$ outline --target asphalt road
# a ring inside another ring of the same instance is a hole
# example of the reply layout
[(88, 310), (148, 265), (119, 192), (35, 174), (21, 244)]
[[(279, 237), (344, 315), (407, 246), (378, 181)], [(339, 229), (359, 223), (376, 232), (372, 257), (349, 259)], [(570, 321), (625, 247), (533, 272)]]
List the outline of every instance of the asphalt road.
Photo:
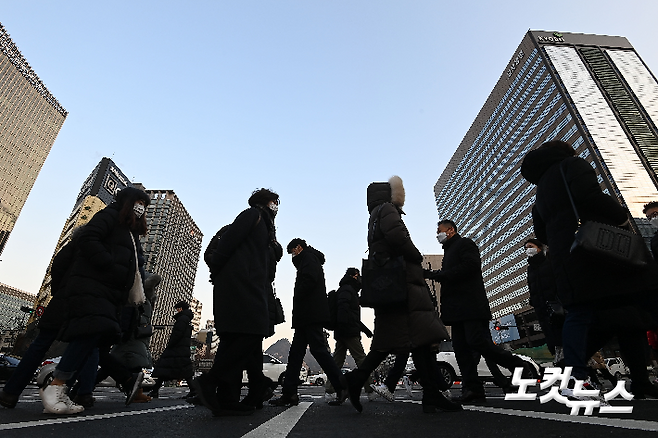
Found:
[[(411, 396), (403, 389), (396, 390), (396, 401), (392, 403), (380, 398), (371, 402), (363, 395), (364, 412), (359, 415), (347, 401), (343, 406), (331, 407), (325, 403), (322, 387), (300, 387), (301, 402), (299, 406), (285, 409), (268, 406), (248, 417), (214, 417), (204, 407), (195, 407), (180, 399), (188, 388), (162, 388), (160, 398), (149, 403), (124, 406), (122, 394), (111, 388), (100, 388), (95, 393), (96, 405), (77, 416), (58, 416), (42, 413), (42, 406), (36, 388), (27, 388), (15, 410), (0, 408), (0, 434), (1, 438), (22, 437), (114, 437), (118, 438), (167, 437), (332, 437), (482, 437), (493, 438), (532, 437), (571, 437), (596, 436), (633, 437), (654, 436), (658, 428), (658, 400), (614, 401), (613, 405), (633, 406), (632, 414), (601, 414), (595, 409), (593, 415), (571, 416), (569, 408), (555, 401), (542, 404), (538, 401), (505, 401), (503, 392), (492, 386), (487, 386), (487, 403), (466, 406), (464, 412), (424, 414), (420, 405), (421, 391), (415, 388)], [(451, 392), (456, 396), (460, 391), (457, 386)]]

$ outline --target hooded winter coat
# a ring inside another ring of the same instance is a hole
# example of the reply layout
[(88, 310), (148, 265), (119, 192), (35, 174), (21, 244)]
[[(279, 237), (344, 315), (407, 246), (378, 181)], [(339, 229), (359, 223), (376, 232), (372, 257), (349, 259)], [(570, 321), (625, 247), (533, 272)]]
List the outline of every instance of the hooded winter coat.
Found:
[(371, 349), (380, 351), (407, 352), (415, 348), (436, 343), (449, 337), (436, 312), (430, 297), (430, 291), (423, 277), (422, 256), (411, 240), (409, 233), (401, 217), (405, 198), (402, 180), (398, 177), (394, 177), (387, 183), (373, 183), (368, 187), (367, 203), (370, 214), (369, 230), (373, 228), (374, 221), (378, 218), (378, 226), (372, 239), (369, 238), (369, 253), (385, 253), (392, 257), (403, 256), (406, 263), (407, 305), (398, 309), (375, 309), (375, 327)]
[(325, 260), (324, 254), (309, 245), (296, 256), (291, 259), (297, 270), (293, 297), (292, 328), (302, 328), (311, 324), (319, 324), (323, 325), (330, 320), (329, 306), (326, 291), (326, 286), (324, 273), (322, 265), (324, 264)]
[(479, 249), (472, 240), (456, 234), (443, 243), (444, 255), (441, 269), (433, 278), (441, 282), (441, 317), (445, 324), (450, 325), (457, 322), (472, 320), (491, 320), (490, 308), (485, 289), (481, 269), (481, 259)]
[(527, 181), (537, 185), (535, 205), (533, 209), (534, 232), (537, 238), (551, 248), (551, 261), (555, 277), (558, 296), (565, 307), (572, 304), (601, 302), (614, 296), (618, 303), (634, 294), (658, 289), (658, 264), (639, 271), (619, 266), (612, 267), (602, 263), (583, 253), (571, 253), (570, 249), (578, 226), (578, 222), (569, 199), (560, 169), (562, 167), (576, 207), (583, 221), (591, 220), (612, 225), (621, 225), (627, 221), (627, 211), (616, 200), (602, 192), (595, 172), (587, 161), (557, 148), (539, 148), (527, 153), (521, 167), (521, 173)]
[(361, 288), (361, 283), (352, 276), (347, 274), (339, 281), (339, 287), (336, 292), (336, 302), (337, 300), (336, 316), (337, 322), (334, 331), (334, 338), (338, 340), (359, 337), (362, 329), (359, 299), (358, 293)]
[(240, 213), (218, 241), (212, 256), (211, 265), (214, 300), (213, 309), (217, 333), (237, 333), (269, 336), (269, 327), (268, 290), (267, 291), (269, 252), (269, 234), (266, 222), (269, 218), (264, 215), (272, 214), (267, 210), (256, 207), (252, 207)]
[(175, 322), (167, 345), (156, 365), (154, 370), (152, 376), (163, 380), (186, 379), (193, 375), (194, 371), (190, 355), (192, 328), (191, 322), (193, 318), (193, 313), (190, 309), (186, 309), (179, 312), (174, 315)]
[[(113, 343), (120, 338), (119, 311), (127, 303), (129, 291), (135, 279), (137, 263), (143, 264), (142, 251), (138, 236), (134, 232), (132, 239), (129, 229), (119, 223), (119, 213), (123, 204), (116, 202), (95, 214), (81, 232), (78, 238), (79, 255), (75, 258), (66, 287), (69, 312), (69, 318), (61, 340), (68, 341), (81, 337), (100, 335), (106, 342)], [(138, 261), (134, 258), (137, 250)], [(148, 195), (144, 194), (146, 200), (149, 201)]]

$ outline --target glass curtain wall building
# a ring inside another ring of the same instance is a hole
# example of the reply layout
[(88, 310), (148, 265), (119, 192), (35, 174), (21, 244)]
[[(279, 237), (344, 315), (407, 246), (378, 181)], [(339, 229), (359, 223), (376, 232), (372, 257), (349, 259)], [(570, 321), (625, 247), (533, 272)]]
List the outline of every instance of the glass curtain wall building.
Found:
[(4, 249), (5, 245), (41, 169), (68, 114), (39, 78), (17, 47), (4, 27), (0, 23), (0, 254)]
[[(547, 141), (557, 139), (571, 143), (578, 155), (592, 164), (603, 190), (627, 208), (635, 228), (648, 238), (653, 232), (642, 213), (643, 204), (658, 199), (658, 128), (658, 82), (626, 38), (621, 37), (537, 31), (528, 31), (486, 102), (434, 187), (439, 219), (453, 219), (462, 235), (472, 238), (481, 249), (483, 277), (494, 318), (530, 311), (526, 279), (527, 259), (521, 247), (533, 234), (531, 211), (535, 198), (535, 188), (520, 175), (520, 165), (527, 152)], [(527, 340), (542, 335), (527, 329)]]

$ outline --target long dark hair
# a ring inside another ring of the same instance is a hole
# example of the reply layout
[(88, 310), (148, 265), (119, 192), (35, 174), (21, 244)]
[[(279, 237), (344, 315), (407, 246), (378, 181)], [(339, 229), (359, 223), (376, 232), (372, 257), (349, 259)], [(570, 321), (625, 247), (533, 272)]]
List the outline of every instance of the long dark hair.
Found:
[(136, 201), (140, 199), (136, 199), (131, 202), (128, 200), (124, 203), (119, 212), (119, 223), (127, 227), (133, 232), (135, 232), (139, 235), (145, 235), (147, 231), (146, 216), (146, 212), (138, 219), (133, 211), (133, 207)]

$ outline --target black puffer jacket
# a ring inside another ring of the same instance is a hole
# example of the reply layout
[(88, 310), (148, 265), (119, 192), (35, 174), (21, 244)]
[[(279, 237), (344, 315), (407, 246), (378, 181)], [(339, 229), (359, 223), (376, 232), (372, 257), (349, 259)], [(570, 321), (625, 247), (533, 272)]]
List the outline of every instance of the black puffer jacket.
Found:
[(292, 328), (301, 328), (311, 324), (319, 324), (323, 325), (330, 320), (329, 306), (326, 292), (326, 288), (324, 272), (322, 266), (325, 261), (324, 254), (310, 246), (308, 246), (296, 256), (291, 259), (297, 270), (293, 299), (292, 324)]
[(212, 256), (211, 268), (214, 298), (213, 308), (217, 333), (234, 333), (255, 334), (265, 336), (269, 336), (268, 282), (269, 234), (265, 221), (262, 216), (269, 213), (254, 206), (240, 213), (219, 240)]
[(39, 329), (54, 330), (59, 330), (67, 320), (68, 314), (66, 284), (70, 275), (72, 266), (78, 252), (77, 239), (73, 239), (61, 248), (54, 258), (51, 267), (51, 293), (52, 297), (48, 304), (44, 313), (41, 317), (38, 325)]
[(337, 322), (334, 334), (334, 339), (346, 339), (360, 336), (362, 324), (361, 325), (359, 297), (358, 293), (361, 288), (361, 283), (352, 276), (346, 274), (339, 283), (339, 288), (336, 292), (337, 310), (336, 314)]
[(595, 173), (590, 164), (581, 158), (570, 156), (565, 152), (556, 148), (541, 148), (529, 152), (522, 163), (521, 173), (530, 183), (537, 184), (536, 201), (533, 211), (534, 228), (536, 237), (551, 248), (551, 260), (555, 276), (558, 296), (565, 306), (578, 303), (590, 303), (606, 301), (605, 298), (615, 296), (619, 301), (633, 294), (658, 289), (658, 263), (639, 272), (619, 266), (611, 268), (582, 253), (570, 253), (578, 223), (570, 202), (560, 170), (562, 166), (577, 209), (583, 221), (591, 220), (613, 225), (623, 224), (627, 219), (627, 211), (616, 200), (602, 192)]
[(175, 321), (172, 332), (166, 347), (157, 363), (151, 376), (164, 380), (185, 379), (193, 375), (194, 371), (190, 355), (192, 328), (191, 322), (193, 318), (193, 313), (190, 309), (186, 309), (179, 312), (174, 315)]
[(445, 324), (450, 325), (456, 322), (474, 320), (483, 320), (487, 321), (491, 319), (491, 313), (484, 285), (481, 269), (481, 259), (479, 249), (471, 239), (456, 234), (443, 243), (444, 255), (441, 270), (436, 272), (432, 278), (441, 282), (441, 317)]
[(530, 297), (530, 303), (537, 311), (542, 313), (547, 312), (546, 305), (547, 301), (556, 301), (557, 299), (555, 280), (550, 262), (543, 251), (528, 259), (527, 280)]
[(128, 293), (135, 279), (136, 265), (134, 240), (138, 254), (138, 259), (142, 259), (142, 251), (138, 236), (134, 235), (132, 240), (128, 228), (119, 224), (120, 204), (114, 203), (95, 214), (78, 236), (79, 255), (75, 259), (66, 288), (69, 311), (69, 319), (61, 340), (68, 341), (83, 336), (101, 335), (107, 341), (112, 343), (120, 337), (119, 312), (128, 300)]
[[(369, 253), (384, 253), (393, 256), (403, 256), (406, 263), (407, 307), (390, 310), (375, 309), (375, 328), (371, 346), (372, 350), (397, 352), (402, 353), (418, 347), (437, 343), (449, 337), (434, 308), (428, 287), (423, 277), (422, 256), (411, 240), (409, 233), (401, 217), (402, 212), (401, 208), (404, 203), (404, 190), (400, 179), (399, 184), (392, 188), (390, 183), (372, 183), (368, 189), (367, 198), (368, 208), (370, 212), (369, 229), (374, 231), (372, 238), (369, 238)], [(379, 221), (377, 227), (373, 227), (375, 219)]]

